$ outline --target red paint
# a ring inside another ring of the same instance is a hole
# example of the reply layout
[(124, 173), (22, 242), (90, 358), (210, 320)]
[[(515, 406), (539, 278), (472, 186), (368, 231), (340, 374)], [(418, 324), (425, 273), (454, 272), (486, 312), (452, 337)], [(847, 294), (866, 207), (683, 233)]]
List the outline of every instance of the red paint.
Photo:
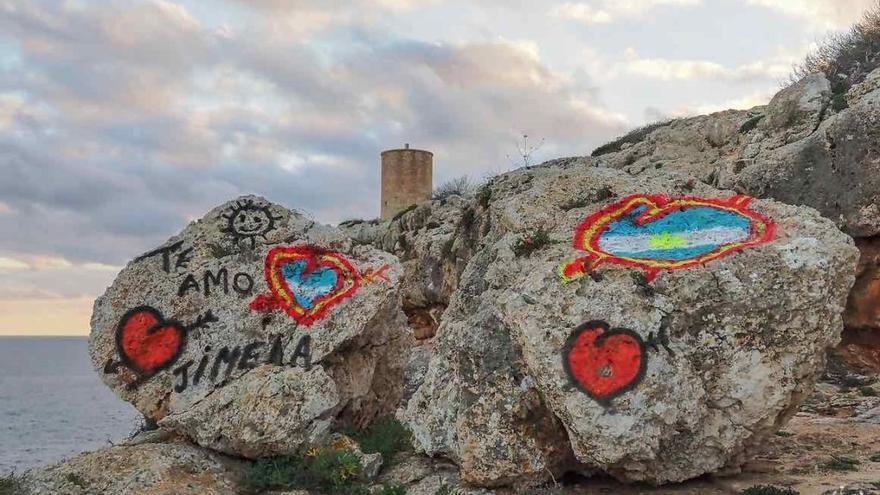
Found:
[(610, 329), (606, 323), (599, 321), (593, 321), (580, 326), (571, 336), (566, 346), (564, 356), (564, 366), (576, 386), (591, 397), (601, 402), (605, 402), (634, 388), (645, 375), (647, 363), (647, 354), (645, 344), (639, 335), (628, 329)]
[[(271, 293), (267, 295), (259, 295), (249, 304), (252, 310), (264, 312), (282, 309), (301, 325), (308, 326), (325, 317), (329, 310), (355, 293), (361, 285), (361, 276), (351, 263), (341, 254), (316, 247), (304, 245), (305, 246), (281, 247), (272, 248), (267, 255), (264, 270), (264, 276)], [(301, 276), (306, 278), (317, 269), (322, 268), (333, 270), (336, 274), (336, 284), (331, 292), (314, 300), (312, 308), (305, 308), (298, 303), (282, 272), (283, 268), (286, 264), (305, 260), (306, 266)]]
[[(574, 237), (574, 248), (589, 253), (561, 266), (559, 272), (564, 281), (571, 281), (595, 269), (606, 262), (640, 269), (644, 271), (649, 282), (655, 279), (661, 271), (682, 269), (704, 264), (750, 247), (769, 242), (775, 238), (776, 226), (772, 220), (748, 208), (752, 198), (747, 196), (736, 195), (726, 199), (701, 198), (690, 196), (670, 198), (662, 194), (648, 195), (636, 195), (629, 196), (613, 203), (587, 217), (576, 229)], [(636, 224), (643, 225), (658, 220), (674, 212), (694, 206), (707, 206), (735, 212), (751, 220), (750, 229), (750, 238), (746, 241), (722, 246), (708, 254), (681, 261), (641, 260), (634, 258), (621, 258), (605, 252), (599, 245), (600, 237), (613, 221), (623, 217), (639, 206), (647, 206), (647, 210), (637, 217)]]
[(121, 320), (118, 326), (116, 337), (118, 351), (125, 365), (143, 377), (148, 377), (169, 366), (176, 360), (183, 347), (186, 332), (182, 325), (176, 322), (166, 322), (158, 311), (152, 308), (144, 306), (129, 311)]

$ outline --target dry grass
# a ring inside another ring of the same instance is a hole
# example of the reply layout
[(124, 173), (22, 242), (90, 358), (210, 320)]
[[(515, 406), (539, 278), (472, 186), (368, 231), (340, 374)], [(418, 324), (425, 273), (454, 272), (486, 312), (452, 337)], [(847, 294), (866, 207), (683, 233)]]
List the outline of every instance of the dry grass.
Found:
[[(852, 27), (848, 32), (833, 36), (826, 40), (795, 69), (792, 75), (793, 82), (813, 73), (823, 73), (831, 81), (833, 95), (840, 97), (845, 94), (852, 86), (861, 82), (875, 69), (880, 68), (880, 1), (878, 4), (866, 12), (862, 20)], [(838, 105), (843, 105), (843, 102), (838, 101)]]

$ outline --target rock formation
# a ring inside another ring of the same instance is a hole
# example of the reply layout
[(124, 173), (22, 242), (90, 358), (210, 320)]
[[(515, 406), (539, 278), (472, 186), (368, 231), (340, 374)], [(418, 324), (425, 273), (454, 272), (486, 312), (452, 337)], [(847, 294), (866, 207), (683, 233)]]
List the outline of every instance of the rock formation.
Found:
[(216, 208), (159, 247), (131, 261), (95, 305), (90, 342), (92, 362), (106, 384), (164, 429), (185, 434), (199, 445), (222, 452), (251, 458), (295, 453), (326, 438), (334, 422), (359, 426), (395, 410), (403, 390), (403, 374), (411, 338), (400, 308), (399, 282), (403, 270), (393, 256), (368, 246), (357, 245), (334, 228), (319, 225), (299, 214), (255, 197), (243, 197)]
[(639, 139), (627, 138), (594, 152), (594, 165), (622, 169), (634, 175), (657, 169), (670, 170), (688, 174), (712, 185), (761, 198), (770, 198), (789, 204), (811, 206), (833, 221), (845, 232), (858, 239), (865, 259), (847, 314), (847, 327), (862, 330), (880, 330), (880, 274), (875, 255), (880, 228), (880, 74), (880, 68), (843, 94), (833, 94), (829, 81), (821, 74), (811, 75), (777, 94), (768, 105), (743, 111), (727, 111), (705, 116), (676, 120), (654, 126)]
[[(253, 195), (222, 204), (155, 249), (133, 259), (95, 305), (90, 342), (92, 362), (106, 384), (160, 427), (150, 442), (113, 447), (26, 474), (32, 493), (108, 493), (236, 493), (241, 473), (253, 458), (303, 454), (314, 446), (338, 442), (340, 426), (363, 426), (394, 411), (411, 429), (417, 452), (396, 466), (356, 449), (368, 477), (408, 486), (414, 494), (433, 494), (462, 483), (461, 493), (510, 493), (501, 487), (529, 488), (568, 473), (606, 473), (624, 482), (670, 483), (737, 468), (793, 416), (824, 369), (826, 349), (839, 343), (845, 307), (850, 328), (879, 329), (876, 300), (880, 291), (880, 155), (876, 109), (880, 103), (880, 71), (842, 96), (821, 76), (810, 76), (778, 94), (768, 106), (660, 123), (604, 147), (591, 158), (561, 159), (495, 177), (472, 197), (453, 196), (420, 204), (383, 223), (354, 221), (331, 228)], [(424, 343), (409, 358), (413, 335)]]
[(603, 471), (623, 480), (659, 483), (689, 479), (740, 463), (744, 452), (771, 434), (793, 414), (823, 368), (825, 349), (838, 343), (846, 295), (852, 284), (858, 253), (851, 240), (810, 208), (789, 206), (766, 200), (751, 201), (672, 173), (654, 171), (633, 177), (625, 172), (585, 166), (578, 160), (563, 160), (497, 177), (474, 200), (475, 215), (470, 228), (479, 239), (440, 326), (426, 379), (409, 403), (405, 415), (421, 451), (455, 459), (466, 482), (487, 486), (543, 482), (566, 470)]

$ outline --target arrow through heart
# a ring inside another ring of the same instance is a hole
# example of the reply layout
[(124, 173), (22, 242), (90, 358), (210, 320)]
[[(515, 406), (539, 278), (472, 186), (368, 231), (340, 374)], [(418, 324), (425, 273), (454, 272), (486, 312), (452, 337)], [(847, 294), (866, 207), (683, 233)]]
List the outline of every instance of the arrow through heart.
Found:
[(158, 310), (149, 306), (139, 306), (128, 311), (120, 320), (117, 326), (115, 335), (117, 352), (120, 358), (119, 362), (108, 361), (104, 369), (105, 373), (115, 373), (120, 366), (124, 366), (139, 376), (135, 382), (129, 384), (129, 388), (134, 388), (161, 371), (168, 368), (176, 362), (182, 352), (185, 345), (187, 334), (194, 329), (204, 327), (219, 320), (209, 311), (204, 315), (197, 318), (196, 322), (188, 326), (173, 320), (166, 320)]

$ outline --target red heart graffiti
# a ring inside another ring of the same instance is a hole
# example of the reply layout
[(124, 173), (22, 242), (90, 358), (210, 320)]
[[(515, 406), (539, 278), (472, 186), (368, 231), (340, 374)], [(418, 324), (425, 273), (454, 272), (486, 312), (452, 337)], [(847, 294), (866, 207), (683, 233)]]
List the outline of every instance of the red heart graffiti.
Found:
[(606, 402), (634, 388), (642, 379), (646, 373), (647, 363), (646, 345), (640, 336), (632, 330), (621, 328), (609, 329), (609, 325), (602, 321), (591, 321), (578, 326), (569, 338), (564, 350), (563, 363), (565, 369), (577, 388), (599, 402)]
[(160, 312), (150, 306), (141, 306), (128, 311), (119, 322), (116, 333), (116, 343), (118, 352), (123, 364), (137, 373), (143, 378), (147, 378), (168, 367), (176, 361), (183, 348), (186, 335), (186, 329), (182, 324), (172, 321), (165, 321)]

